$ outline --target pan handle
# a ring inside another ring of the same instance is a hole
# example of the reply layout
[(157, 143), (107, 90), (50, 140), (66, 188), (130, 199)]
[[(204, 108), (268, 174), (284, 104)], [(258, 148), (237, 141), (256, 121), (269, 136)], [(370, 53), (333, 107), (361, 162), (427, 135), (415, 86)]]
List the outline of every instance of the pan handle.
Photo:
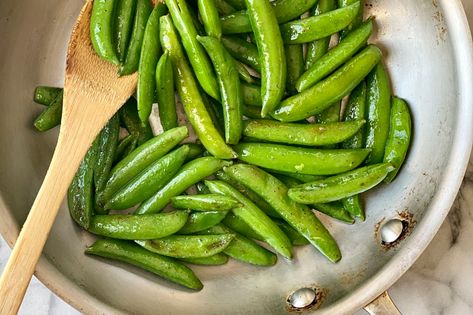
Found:
[(364, 310), (368, 312), (369, 314), (374, 315), (401, 315), (401, 313), (400, 312), (391, 299), (387, 291), (385, 291), (373, 301), (364, 307)]

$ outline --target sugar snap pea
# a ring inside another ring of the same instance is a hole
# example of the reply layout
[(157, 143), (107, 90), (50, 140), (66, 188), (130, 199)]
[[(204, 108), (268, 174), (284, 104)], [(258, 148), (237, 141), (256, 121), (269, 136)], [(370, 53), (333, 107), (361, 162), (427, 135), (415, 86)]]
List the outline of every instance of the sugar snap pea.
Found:
[(365, 214), (363, 206), (361, 200), (361, 196), (359, 194), (344, 198), (342, 200), (343, 208), (350, 214), (352, 218), (360, 218), (363, 222), (365, 219)]
[(177, 196), (172, 198), (172, 204), (174, 208), (181, 209), (188, 209), (196, 211), (219, 211), (226, 212), (239, 205), (238, 201), (231, 197), (218, 194), (201, 194), (199, 195), (189, 195)]
[(149, 198), (170, 181), (177, 172), (184, 162), (189, 152), (189, 147), (185, 145), (158, 159), (158, 160), (151, 164), (116, 192), (105, 205), (106, 209), (122, 210), (127, 209)]
[(157, 94), (159, 113), (161, 124), (164, 130), (168, 130), (178, 126), (178, 120), (175, 101), (174, 79), (171, 61), (167, 52), (165, 52), (159, 60), (156, 69), (156, 76)]
[(360, 9), (360, 3), (357, 2), (352, 5), (315, 16), (309, 17), (305, 19), (290, 22), (280, 25), (281, 33), (284, 43), (289, 44), (301, 44), (324, 38), (343, 29), (351, 23)]
[(61, 123), (62, 110), (63, 102), (63, 91), (60, 91), (56, 97), (50, 105), (35, 119), (34, 124), (35, 128), (39, 131), (44, 132), (53, 128), (57, 126)]
[(188, 132), (187, 127), (183, 126), (167, 131), (149, 140), (145, 143), (137, 148), (131, 153), (113, 167), (106, 185), (102, 195), (104, 200), (108, 200), (121, 188), (137, 175), (150, 165), (157, 159), (163, 156), (181, 141), (188, 136)]
[(303, 46), (301, 45), (285, 45), (285, 49), (287, 70), (287, 75), (286, 88), (288, 92), (292, 95), (297, 93), (296, 87), (296, 83), (304, 71), (304, 67)]
[(251, 84), (256, 82), (255, 78), (253, 78), (244, 64), (236, 60), (233, 60), (235, 64), (236, 69), (238, 72), (239, 78), (245, 82)]
[(233, 13), (237, 11), (235, 8), (224, 0), (215, 0), (215, 3), (218, 13), (225, 16)]
[(239, 164), (224, 168), (224, 171), (231, 177), (257, 193), (261, 197), (274, 207), (284, 220), (300, 233), (325, 256), (331, 261), (335, 262), (341, 259), (341, 254), (336, 242), (328, 231), (307, 206), (296, 203), (287, 196), (288, 188), (280, 181), (276, 178), (256, 167), (251, 165)]
[(287, 123), (270, 120), (248, 120), (244, 122), (243, 135), (264, 141), (277, 142), (291, 144), (313, 146), (332, 144), (341, 142), (353, 136), (365, 124), (365, 120), (361, 120), (346, 122), (339, 122), (323, 124), (307, 124)]
[(183, 236), (179, 235), (174, 235), (159, 239), (143, 241), (139, 240), (135, 242), (150, 251), (165, 256), (179, 258), (199, 258), (212, 256), (223, 251), (231, 242), (234, 239), (235, 235), (231, 234), (218, 234), (214, 235), (187, 235)]
[(207, 211), (205, 212), (194, 212), (190, 214), (186, 223), (178, 232), (180, 234), (192, 234), (200, 231), (205, 230), (219, 223), (224, 219), (227, 214), (227, 211)]
[(151, 2), (148, 0), (137, 0), (136, 11), (133, 24), (132, 31), (125, 59), (121, 64), (119, 71), (119, 75), (127, 75), (132, 73), (138, 70), (139, 62), (144, 35), (147, 22), (152, 10)]
[(304, 204), (325, 203), (342, 199), (368, 190), (380, 183), (394, 167), (389, 163), (381, 163), (363, 167), (343, 174), (337, 175), (321, 180), (304, 184), (300, 186), (289, 189), (288, 196), (296, 202)]
[(264, 117), (270, 112), (274, 110), (281, 100), (283, 96), (286, 83), (286, 61), (284, 48), (278, 23), (275, 13), (269, 1), (253, 0), (245, 0), (249, 19), (256, 41), (260, 57), (262, 82), (261, 92), (262, 104), (262, 117)]
[(175, 211), (165, 213), (142, 215), (117, 214), (111, 215), (96, 215), (92, 217), (89, 228), (89, 232), (99, 235), (117, 239), (136, 240), (145, 240), (165, 237), (173, 234), (180, 230), (186, 223), (189, 213), (186, 211)]
[[(366, 107), (366, 84), (363, 80), (351, 93), (345, 110), (344, 119), (346, 122), (351, 121), (355, 121), (360, 119), (364, 119), (365, 115)], [(342, 143), (342, 147), (348, 149), (352, 149), (361, 148), (364, 146), (365, 130), (365, 126), (363, 126), (357, 133), (350, 138), (346, 140)]]
[(216, 265), (223, 265), (227, 263), (229, 259), (230, 258), (226, 255), (222, 253), (219, 253), (212, 256), (199, 258), (187, 258), (179, 259), (182, 261), (186, 263), (188, 263), (196, 265), (207, 265), (211, 266)]
[(202, 45), (208, 53), (213, 64), (216, 72), (219, 85), (224, 117), (225, 137), (226, 142), (230, 144), (234, 144), (238, 143), (241, 136), (242, 128), (242, 115), (241, 111), (242, 105), (242, 99), (240, 89), (240, 82), (238, 78), (238, 72), (231, 56), (217, 38), (214, 38), (210, 36), (203, 37), (197, 36), (197, 39)]
[(63, 89), (61, 88), (45, 86), (38, 86), (35, 88), (34, 95), (34, 102), (44, 105), (49, 106)]
[(379, 61), (381, 57), (381, 51), (376, 46), (370, 45), (356, 55), (331, 75), (310, 88), (283, 101), (278, 109), (271, 114), (274, 118), (283, 121), (295, 121), (309, 117), (322, 111), (331, 105), (340, 100), (358, 85), (375, 66)]
[(233, 148), (240, 154), (240, 159), (248, 163), (266, 168), (289, 172), (314, 175), (328, 175), (341, 173), (352, 169), (361, 164), (369, 153), (369, 150), (364, 149), (342, 150), (323, 150), (288, 146), (277, 144), (255, 143), (240, 143)]
[(118, 66), (119, 62), (114, 49), (113, 40), (112, 22), (113, 18), (114, 9), (116, 2), (115, 0), (94, 0), (90, 21), (90, 36), (93, 47), (97, 54), (102, 58)]
[(250, 200), (243, 195), (237, 190), (227, 183), (223, 181), (205, 181), (206, 184), (213, 193), (217, 193), (235, 198), (235, 199), (242, 205), (232, 209), (233, 213), (244, 221), (255, 231), (274, 249), (283, 256), (290, 259), (292, 256), (292, 247), (289, 239), (269, 217)]
[(391, 182), (396, 176), (406, 157), (409, 147), (411, 139), (411, 118), (409, 109), (407, 103), (403, 100), (394, 96), (392, 99), (392, 103), (390, 119), (390, 129), (385, 149), (384, 161), (392, 164), (396, 168), (388, 174), (384, 182)]
[(114, 36), (114, 42), (116, 49), (118, 59), (120, 62), (124, 62), (130, 38), (133, 21), (136, 9), (137, 1), (135, 0), (118, 0), (117, 3), (114, 30), (113, 34)]
[[(341, 39), (348, 35), (352, 30), (357, 28), (363, 21), (363, 11), (361, 8), (351, 23), (344, 29), (340, 32)], [(340, 8), (348, 6), (356, 2), (359, 2), (361, 7), (363, 7), (364, 0), (338, 0), (338, 5)]]
[(223, 219), (222, 223), (226, 226), (235, 231), (249, 238), (261, 241), (264, 241), (264, 238), (256, 232), (240, 217), (235, 215), (235, 214), (231, 212), (226, 215), (227, 216)]
[(296, 85), (298, 92), (303, 91), (314, 85), (352, 57), (359, 49), (365, 45), (372, 32), (373, 27), (371, 20), (368, 20), (358, 28), (352, 32), (335, 47), (315, 62), (313, 66), (303, 74), (301, 76), (297, 82)]
[(221, 158), (228, 159), (236, 157), (234, 151), (226, 144), (213, 123), (203, 101), (196, 82), (195, 81), (191, 70), (186, 60), (170, 18), (166, 16), (161, 18), (161, 27), (160, 36), (162, 45), (168, 51), (173, 64), (173, 68), (176, 82), (177, 90), (187, 116), (197, 135), (205, 148), (215, 156)]
[(137, 144), (137, 138), (134, 134), (130, 134), (121, 140), (119, 142), (116, 149), (114, 159), (114, 163), (117, 163), (124, 158), (129, 154), (136, 148)]
[(128, 263), (151, 272), (161, 277), (194, 290), (201, 290), (203, 286), (199, 279), (195, 275), (189, 267), (179, 263), (171, 258), (162, 256), (148, 251), (137, 245), (131, 242), (120, 240), (104, 239), (97, 241), (91, 246), (86, 249), (85, 254), (95, 255)]
[(225, 36), (221, 38), (222, 43), (231, 55), (236, 59), (246, 64), (254, 69), (259, 72), (261, 71), (260, 59), (257, 47), (253, 44), (245, 40), (235, 36)]
[(382, 163), (385, 151), (385, 145), (388, 137), (391, 107), (391, 93), (388, 75), (382, 63), (380, 62), (367, 77), (367, 100), (365, 118), (367, 122), (366, 127), (366, 138), (365, 147), (369, 148), (372, 150), (366, 162), (368, 164)]
[(174, 177), (170, 182), (169, 182), (155, 194), (141, 204), (139, 208), (135, 212), (139, 214), (159, 212), (171, 201), (171, 198), (180, 194), (186, 190), (186, 189), (219, 170), (223, 167), (231, 164), (231, 162), (223, 161), (210, 156), (196, 159), (185, 164)]
[(152, 11), (148, 19), (145, 29), (138, 67), (137, 99), (138, 107), (138, 114), (142, 123), (147, 125), (150, 116), (156, 93), (156, 82), (155, 78), (156, 72), (156, 67), (160, 56), (162, 52), (159, 37), (159, 18), (168, 12), (165, 3), (158, 2)]
[(220, 23), (218, 11), (214, 0), (198, 0), (198, 7), (199, 13), (207, 35), (215, 38), (220, 39), (222, 34), (221, 25)]
[(261, 107), (262, 105), (261, 94), (261, 90), (259, 86), (242, 82), (241, 85), (241, 91), (243, 98), (243, 100), (244, 104), (248, 105)]
[(153, 137), (152, 129), (149, 122), (142, 123), (138, 115), (137, 107), (137, 103), (135, 97), (131, 97), (121, 108), (119, 112), (121, 122), (123, 123), (128, 132), (136, 137), (138, 146), (144, 143)]

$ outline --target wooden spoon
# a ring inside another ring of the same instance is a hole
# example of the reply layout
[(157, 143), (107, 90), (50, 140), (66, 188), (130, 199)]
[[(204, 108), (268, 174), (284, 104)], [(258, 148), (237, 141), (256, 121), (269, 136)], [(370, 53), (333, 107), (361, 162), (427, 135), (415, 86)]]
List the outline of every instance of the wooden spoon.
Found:
[(68, 48), (65, 74), (63, 111), (59, 139), (47, 174), (16, 242), (11, 255), (0, 280), (0, 314), (16, 314), (18, 310), (60, 206), (75, 173), (82, 159), (93, 141), (103, 127), (132, 94), (136, 88), (137, 74), (119, 78), (115, 66), (99, 58), (93, 50), (89, 35), (89, 26), (93, 0), (88, 0), (83, 8), (73, 29)]

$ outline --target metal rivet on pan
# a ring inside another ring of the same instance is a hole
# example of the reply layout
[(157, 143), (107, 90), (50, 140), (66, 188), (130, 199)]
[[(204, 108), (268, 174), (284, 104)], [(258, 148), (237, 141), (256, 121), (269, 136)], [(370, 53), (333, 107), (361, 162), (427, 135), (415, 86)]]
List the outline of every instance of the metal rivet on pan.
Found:
[(404, 224), (402, 220), (398, 219), (392, 219), (384, 224), (381, 228), (381, 238), (383, 242), (383, 243), (387, 244), (392, 243), (399, 239), (399, 238), (402, 234), (404, 229)]
[(316, 293), (314, 289), (310, 288), (301, 288), (295, 291), (289, 296), (288, 301), (291, 306), (295, 308), (303, 308), (307, 307), (316, 302)]

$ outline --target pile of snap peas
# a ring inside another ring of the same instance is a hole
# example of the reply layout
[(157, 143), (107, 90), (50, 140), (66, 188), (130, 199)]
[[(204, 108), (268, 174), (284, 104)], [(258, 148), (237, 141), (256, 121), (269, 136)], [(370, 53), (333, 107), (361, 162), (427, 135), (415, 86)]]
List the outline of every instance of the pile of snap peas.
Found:
[[(118, 75), (126, 75), (138, 71), (137, 91), (101, 131), (84, 158), (68, 191), (68, 203), (71, 216), (80, 227), (102, 238), (86, 249), (86, 253), (121, 261), (140, 267), (171, 281), (195, 290), (202, 290), (203, 284), (187, 265), (222, 265), (230, 258), (260, 266), (271, 266), (277, 262), (277, 254), (288, 259), (293, 258), (293, 247), (310, 244), (333, 263), (341, 260), (341, 253), (335, 240), (312, 210), (349, 224), (366, 219), (360, 194), (383, 182), (389, 183), (395, 178), (407, 155), (411, 139), (411, 115), (406, 101), (392, 95), (388, 74), (382, 62), (382, 50), (367, 42), (374, 28), (374, 18), (363, 19), (363, 2), (358, 0), (166, 0), (153, 4), (148, 0), (94, 0), (90, 27), (92, 44), (99, 57), (118, 65)], [(61, 123), (62, 89), (40, 86), (35, 89), (34, 101), (48, 106), (33, 123), (40, 132), (48, 130)], [(176, 93), (185, 112), (185, 118), (197, 136), (197, 143), (188, 143), (189, 128), (176, 114)], [(158, 132), (153, 134), (149, 121), (155, 102), (159, 112)]]

